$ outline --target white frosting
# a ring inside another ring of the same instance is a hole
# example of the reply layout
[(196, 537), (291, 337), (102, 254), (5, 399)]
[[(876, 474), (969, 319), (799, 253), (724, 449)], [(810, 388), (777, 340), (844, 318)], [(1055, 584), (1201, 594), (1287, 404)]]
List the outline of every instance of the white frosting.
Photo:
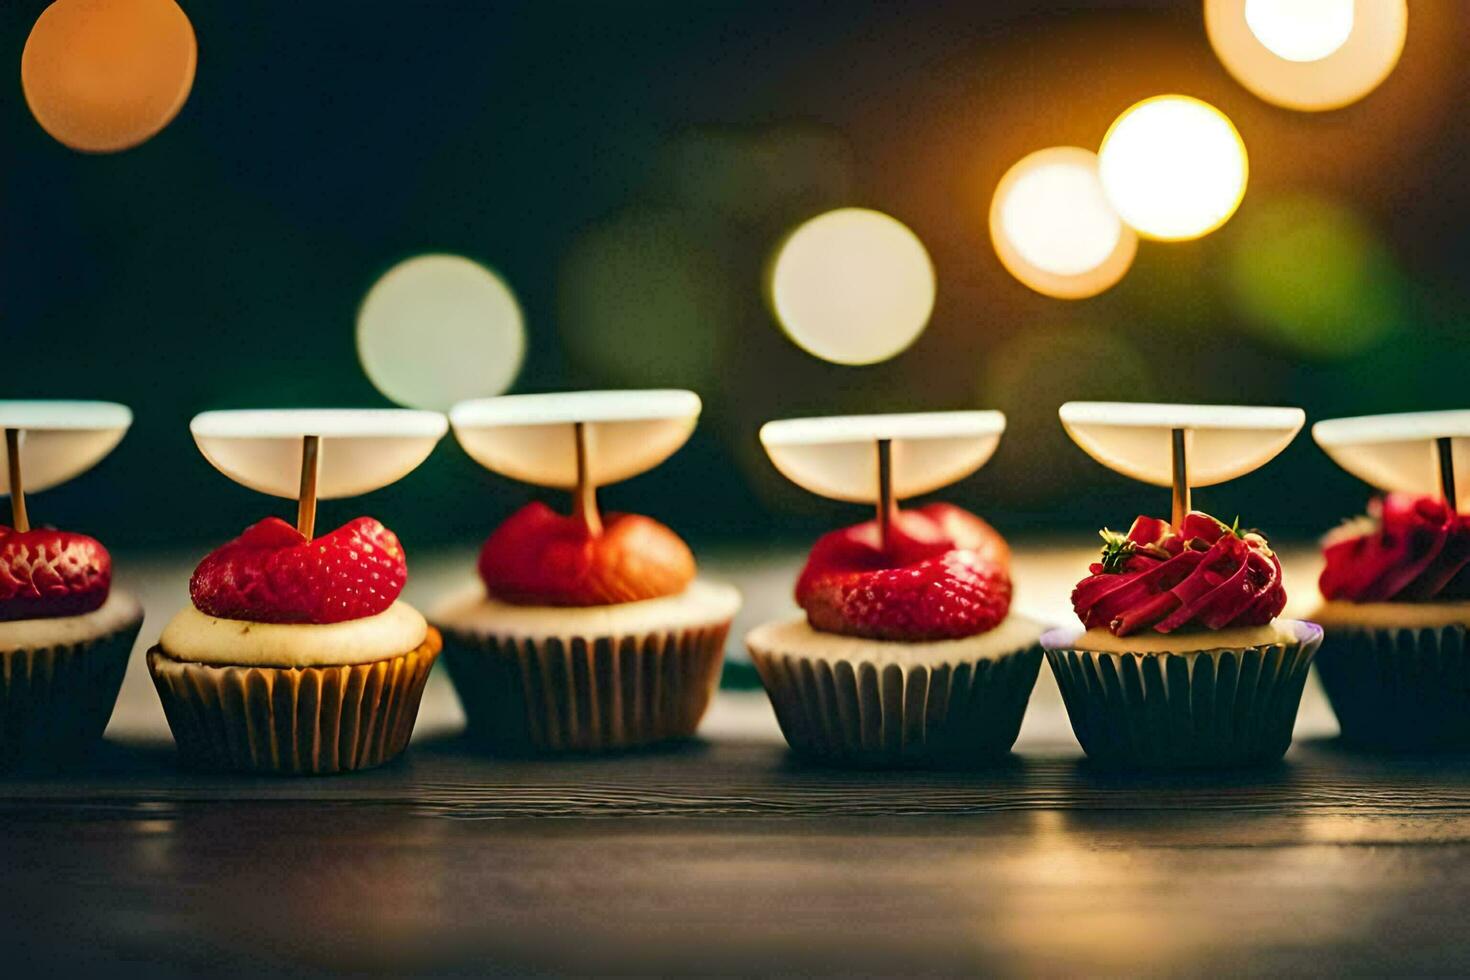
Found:
[(1080, 651), (1122, 654), (1133, 653), (1140, 654), (1191, 653), (1220, 650), (1236, 650), (1260, 646), (1298, 642), (1295, 620), (1274, 620), (1269, 624), (1261, 626), (1237, 627), (1215, 630), (1201, 630), (1164, 634), (1150, 631), (1119, 637), (1102, 627), (1077, 632), (1060, 648)]
[(938, 665), (964, 663), (999, 657), (1019, 651), (1037, 643), (1043, 628), (1039, 623), (1014, 613), (991, 631), (964, 638), (924, 642), (908, 642), (867, 638), (819, 631), (811, 627), (805, 616), (764, 624), (746, 635), (746, 645), (757, 655), (789, 655), (833, 661), (841, 660), (885, 663)]
[(1340, 601), (1330, 601), (1323, 604), (1312, 617), (1313, 621), (1332, 626), (1383, 629), (1405, 628), (1409, 629), (1436, 628), (1453, 625), (1470, 626), (1470, 601), (1446, 602), (1394, 602), (1356, 603)]
[(402, 655), (422, 645), (428, 632), (425, 618), (409, 604), (399, 601), (378, 615), (331, 624), (281, 624), (259, 623), (208, 616), (191, 605), (179, 612), (164, 630), (158, 644), (171, 659), (222, 666), (258, 666), (291, 667), (357, 665)]
[(114, 633), (142, 617), (142, 607), (135, 598), (122, 591), (112, 590), (102, 606), (88, 613), (72, 616), (30, 619), (0, 622), (0, 651), (29, 650), (86, 643)]
[(668, 597), (602, 606), (576, 607), (515, 605), (487, 596), (484, 587), (477, 583), (451, 596), (432, 609), (428, 618), (440, 628), (477, 636), (505, 636), (531, 638), (585, 638), (634, 635), (707, 626), (729, 621), (739, 609), (741, 598), (736, 588), (720, 583), (695, 581), (680, 593)]

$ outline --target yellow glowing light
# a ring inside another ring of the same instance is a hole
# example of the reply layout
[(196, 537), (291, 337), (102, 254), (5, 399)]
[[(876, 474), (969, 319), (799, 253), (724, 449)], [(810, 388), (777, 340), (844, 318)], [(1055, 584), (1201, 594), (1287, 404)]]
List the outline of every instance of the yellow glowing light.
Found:
[(26, 41), (21, 60), (21, 79), (25, 98), (37, 122), (54, 138), (70, 148), (88, 152), (112, 152), (135, 146), (152, 137), (173, 119), (188, 97), (194, 77), (197, 57), (196, 38), (190, 21), (174, 0), (57, 0), (42, 12)]
[(1147, 99), (1129, 108), (1111, 125), (1099, 151), (1099, 173), (1106, 196), (1123, 220), (1146, 237), (1163, 240), (1195, 239), (1223, 225), (1237, 209), (1246, 188), (1248, 166), (1246, 148), (1234, 125), (1218, 109), (1198, 99), (1181, 95), (1166, 95)]
[(407, 259), (387, 271), (368, 292), (357, 315), (357, 344), (360, 361), (371, 382), (388, 398), (405, 406), (443, 411), (459, 401), (502, 394), (516, 378), (525, 347), (523, 314), (511, 290), (497, 275), (477, 263), (458, 255), (430, 254)]
[(1119, 281), (1131, 265), (1137, 250), (1137, 235), (1123, 222), (1105, 196), (1099, 177), (1097, 155), (1077, 147), (1054, 147), (1031, 153), (1009, 169), (998, 185), (991, 204), (989, 222), (992, 241), (1001, 262), (1010, 273), (1027, 286), (1048, 296), (1072, 299), (1096, 295)]
[(1295, 62), (1309, 62), (1321, 60), (1341, 48), (1352, 32), (1354, 20), (1354, 0), (1245, 0), (1244, 15), (1247, 25), (1259, 41), (1279, 57)]
[(811, 354), (833, 363), (856, 365), (876, 363), (895, 356), (912, 344), (927, 325), (935, 299), (935, 274), (928, 253), (916, 235), (902, 223), (881, 212), (860, 208), (843, 208), (817, 216), (797, 228), (780, 247), (775, 260), (770, 285), (771, 299), (777, 318), (793, 341)]
[(1292, 109), (1314, 111), (1333, 110), (1361, 99), (1384, 81), (1398, 62), (1406, 39), (1408, 11), (1407, 0), (1205, 0), (1204, 9), (1207, 33), (1219, 59), (1238, 82), (1264, 100)]

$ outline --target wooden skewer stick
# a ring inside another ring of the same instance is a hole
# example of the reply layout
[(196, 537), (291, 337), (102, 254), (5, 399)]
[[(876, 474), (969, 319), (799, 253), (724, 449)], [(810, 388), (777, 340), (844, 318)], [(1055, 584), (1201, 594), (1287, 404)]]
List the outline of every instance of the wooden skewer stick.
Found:
[(1172, 461), (1172, 523), (1176, 529), (1182, 526), (1183, 521), (1192, 508), (1188, 469), (1186, 438), (1186, 430), (1182, 428), (1174, 428), (1171, 433)]
[(878, 481), (877, 524), (879, 529), (881, 545), (885, 553), (890, 552), (892, 526), (897, 514), (897, 502), (894, 495), (892, 480), (892, 449), (891, 440), (881, 438), (877, 443), (877, 471)]
[(1441, 488), (1444, 500), (1452, 511), (1458, 511), (1458, 500), (1453, 455), (1453, 440), (1449, 437), (1441, 437), (1436, 440), (1436, 445), (1440, 474)]
[(300, 485), (298, 497), (298, 509), (297, 530), (310, 541), (313, 537), (316, 519), (320, 448), (320, 437), (313, 435), (303, 436)]
[(577, 421), (574, 425), (574, 432), (576, 463), (576, 484), (574, 492), (574, 514), (584, 525), (592, 536), (601, 535), (603, 527), (596, 499), (596, 486), (590, 476), (586, 427), (584, 423)]
[(5, 435), (8, 469), (8, 483), (11, 497), (12, 525), (15, 531), (24, 533), (30, 529), (24, 493), (21, 469), (20, 450), (20, 430), (13, 428), (6, 428)]

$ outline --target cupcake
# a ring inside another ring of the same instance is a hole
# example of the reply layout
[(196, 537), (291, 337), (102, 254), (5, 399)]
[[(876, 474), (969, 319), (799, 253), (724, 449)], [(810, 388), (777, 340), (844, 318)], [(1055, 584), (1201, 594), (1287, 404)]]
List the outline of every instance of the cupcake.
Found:
[(1316, 665), (1346, 742), (1371, 749), (1470, 749), (1470, 527), (1470, 515), (1459, 514), (1440, 497), (1392, 492), (1370, 503), (1367, 516), (1347, 522), (1324, 539), (1324, 568), (1318, 583), (1324, 602), (1314, 616), (1328, 632)]
[(802, 486), (839, 499), (876, 501), (879, 518), (826, 534), (816, 542), (796, 583), (795, 598), (804, 614), (758, 626), (745, 639), (787, 742), (797, 754), (818, 761), (861, 766), (965, 766), (990, 762), (1007, 754), (1015, 740), (1040, 666), (1040, 624), (1010, 612), (1012, 594), (1007, 543), (988, 523), (947, 502), (900, 511), (897, 497), (931, 491), (978, 469), (994, 450), (1005, 422), (998, 412), (961, 412), (782, 421), (768, 424), (760, 436), (778, 469)]
[(522, 507), (490, 534), (478, 555), (478, 582), (432, 609), (430, 619), (444, 636), (444, 660), (466, 714), (469, 735), (493, 751), (510, 754), (624, 749), (693, 736), (719, 683), (728, 631), (741, 599), (734, 587), (698, 578), (692, 551), (674, 531), (646, 515), (599, 512), (595, 487), (649, 469), (679, 448), (692, 430), (701, 405), (693, 392), (653, 391), (511, 396), (465, 403), (450, 413), (456, 434), (470, 455), (491, 469), (538, 484), (573, 489), (573, 512), (565, 515), (538, 501)]
[(138, 600), (112, 587), (112, 560), (99, 541), (76, 532), (30, 527), (25, 490), (44, 490), (82, 473), (111, 451), (131, 424), (131, 413), (125, 406), (94, 402), (0, 402), (0, 428), (4, 428), (4, 471), (0, 473), (0, 485), (11, 498), (12, 526), (0, 526), (0, 768), (42, 766), (75, 760), (97, 744), (113, 712), (130, 654), (144, 618)]
[(204, 413), (191, 426), (202, 451), (219, 469), (248, 485), (283, 497), (300, 460), (298, 525), (270, 516), (203, 558), (188, 586), (192, 603), (171, 620), (146, 659), (184, 765), (195, 768), (286, 774), (326, 774), (375, 767), (399, 756), (409, 741), (426, 681), (442, 642), (420, 613), (399, 598), (408, 577), (404, 551), (396, 535), (372, 517), (360, 517), (325, 535), (314, 535), (316, 497), (344, 496), (389, 483), (421, 462), (446, 428), (443, 417), (434, 413), (335, 411)]
[(1324, 601), (1316, 616), (1328, 631), (1317, 661), (1319, 677), (1338, 718), (1345, 743), (1378, 750), (1470, 750), (1470, 515), (1464, 514), (1457, 488), (1470, 463), (1470, 411), (1437, 411), (1323, 420), (1313, 425), (1314, 440), (1338, 465), (1372, 485), (1388, 492), (1370, 504), (1366, 516), (1349, 521), (1325, 537), (1320, 589)]
[(1277, 619), (1286, 602), (1280, 564), (1264, 537), (1196, 511), (1186, 515), (1177, 527), (1164, 520), (1140, 516), (1126, 535), (1104, 530), (1102, 554), (1072, 593), (1072, 605), (1084, 629), (1053, 630), (1042, 639), (1077, 738), (1089, 757), (1105, 763), (1132, 766), (1186, 767), (1248, 765), (1278, 760), (1289, 746), (1302, 691), (1323, 630), (1314, 624)]
[(1227, 767), (1278, 761), (1288, 748), (1310, 662), (1322, 639), (1322, 629), (1315, 624), (1277, 618), (1286, 604), (1280, 563), (1263, 535), (1190, 509), (1191, 486), (1218, 484), (1264, 465), (1290, 443), (1305, 421), (1300, 408), (1079, 402), (1062, 405), (1059, 414), (1069, 436), (1094, 459), (1123, 474), (1173, 490), (1171, 520), (1140, 516), (1126, 535), (1104, 530), (1102, 553), (1070, 597), (1081, 626), (1050, 631), (1041, 638), (1076, 735), (1088, 757), (1105, 764), (1134, 767)]
[(19, 530), (0, 525), (0, 765), (61, 761), (81, 755), (100, 739), (115, 706), (128, 661), (143, 620), (143, 609), (134, 597), (111, 588), (111, 558), (101, 543), (85, 535), (50, 529)]

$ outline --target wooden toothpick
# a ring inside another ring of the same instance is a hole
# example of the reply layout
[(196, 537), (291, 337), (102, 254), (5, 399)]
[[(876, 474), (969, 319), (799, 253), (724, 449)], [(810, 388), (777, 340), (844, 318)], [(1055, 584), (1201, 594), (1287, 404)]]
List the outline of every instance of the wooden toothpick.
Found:
[(317, 490), (320, 461), (320, 437), (313, 435), (303, 436), (300, 484), (298, 499), (297, 530), (309, 540), (313, 538), (317, 507)]
[(596, 486), (591, 477), (588, 448), (588, 437), (584, 423), (577, 421), (574, 425), (574, 432), (576, 467), (576, 483), (574, 491), (574, 514), (584, 525), (590, 534), (596, 536), (602, 533), (603, 528), (596, 500)]
[(8, 470), (8, 481), (11, 499), (12, 525), (17, 532), (25, 532), (30, 529), (23, 487), (20, 452), (20, 430), (15, 428), (6, 428), (5, 435)]
[(1442, 494), (1445, 502), (1452, 511), (1458, 511), (1458, 499), (1453, 454), (1453, 440), (1449, 437), (1441, 437), (1436, 440)]
[(1184, 428), (1174, 428), (1171, 433), (1172, 465), (1172, 523), (1176, 529), (1182, 526), (1183, 520), (1191, 510), (1191, 493), (1189, 483), (1186, 437), (1187, 433)]
[(885, 553), (889, 553), (892, 537), (892, 527), (897, 514), (897, 502), (894, 495), (892, 480), (892, 447), (891, 440), (881, 438), (877, 443), (877, 473), (878, 481), (877, 524), (879, 529), (881, 545)]

